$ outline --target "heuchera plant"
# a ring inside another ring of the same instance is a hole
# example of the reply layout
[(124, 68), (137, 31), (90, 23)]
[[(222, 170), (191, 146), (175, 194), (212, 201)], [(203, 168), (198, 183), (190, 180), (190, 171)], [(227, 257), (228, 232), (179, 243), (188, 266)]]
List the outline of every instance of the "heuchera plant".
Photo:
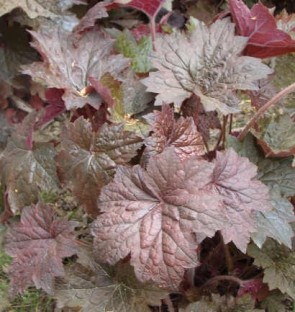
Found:
[[(12, 133), (0, 158), (0, 168), (4, 207), (0, 220), (7, 228), (4, 238), (4, 251), (13, 258), (8, 270), (11, 299), (31, 287), (41, 289), (55, 299), (57, 308), (77, 308), (83, 311), (137, 312), (142, 311), (285, 311), (285, 304), (295, 299), (295, 252), (292, 244), (294, 215), (295, 169), (292, 165), (295, 152), (295, 110), (285, 105), (284, 97), (295, 90), (295, 83), (280, 91), (271, 83), (276, 74), (273, 58), (295, 51), (294, 16), (285, 13), (276, 18), (261, 2), (249, 9), (241, 0), (228, 0), (228, 11), (219, 15), (208, 25), (192, 17), (179, 27), (170, 22), (171, 12), (157, 19), (165, 0), (100, 1), (90, 8), (85, 1), (70, 1), (66, 7), (59, 1), (50, 7), (33, 0), (4, 2), (0, 0), (0, 11), (3, 21), (10, 21), (12, 26), (3, 32), (13, 32), (16, 26), (26, 45), (12, 52), (6, 34), (0, 47), (0, 61), (5, 65), (0, 73), (1, 107), (5, 117), (14, 123)], [(79, 20), (67, 9), (74, 5), (74, 12), (84, 11), (84, 16)], [(247, 103), (250, 113), (244, 114), (240, 103)], [(23, 13), (7, 12), (20, 7)], [(72, 205), (66, 204), (70, 196)], [(9, 53), (19, 54), (10, 58)]]

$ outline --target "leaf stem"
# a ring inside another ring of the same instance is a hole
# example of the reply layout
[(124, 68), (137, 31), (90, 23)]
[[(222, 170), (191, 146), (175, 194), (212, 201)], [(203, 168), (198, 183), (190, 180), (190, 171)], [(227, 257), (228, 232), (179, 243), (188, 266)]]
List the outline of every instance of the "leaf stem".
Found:
[(293, 83), (278, 93), (270, 100), (260, 108), (252, 118), (241, 132), (238, 137), (238, 141), (243, 141), (248, 132), (263, 114), (272, 106), (278, 102), (285, 96), (295, 91), (295, 83)]
[(224, 251), (225, 259), (226, 264), (228, 273), (230, 273), (232, 272), (234, 267), (231, 255), (229, 249), (228, 245), (224, 243), (224, 240), (222, 235), (220, 231), (218, 231), (218, 234), (220, 238), (220, 241), (222, 245)]
[(155, 17), (151, 18), (150, 19), (150, 28), (152, 40), (152, 43), (153, 51), (156, 51), (156, 28)]

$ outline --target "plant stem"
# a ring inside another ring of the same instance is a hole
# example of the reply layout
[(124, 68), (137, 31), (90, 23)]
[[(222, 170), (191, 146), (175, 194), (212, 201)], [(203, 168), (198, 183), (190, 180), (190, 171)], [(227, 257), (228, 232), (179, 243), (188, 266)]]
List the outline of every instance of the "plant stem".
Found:
[(230, 281), (236, 283), (240, 286), (242, 286), (244, 281), (237, 277), (229, 275), (218, 275), (214, 277), (213, 277), (206, 282), (206, 283), (202, 285), (202, 288), (206, 288), (206, 287), (210, 286), (210, 285), (220, 281), (226, 281), (224, 280)]
[(272, 106), (278, 102), (285, 96), (295, 91), (295, 83), (293, 83), (278, 93), (270, 100), (260, 108), (252, 118), (247, 124), (238, 137), (239, 141), (243, 141), (248, 132), (258, 120), (258, 119), (262, 117), (265, 112)]
[(155, 17), (151, 18), (150, 19), (150, 28), (151, 32), (152, 42), (153, 51), (156, 51), (156, 28)]
[(175, 310), (173, 304), (169, 295), (167, 297), (163, 299), (163, 302), (167, 305), (168, 311), (169, 312), (175, 312)]
[(228, 115), (223, 117), (223, 122), (220, 134), (218, 140), (214, 149), (214, 151), (217, 151), (220, 143), (223, 142), (223, 146), (224, 144), (224, 140), (226, 136), (225, 134), (226, 132), (226, 127), (228, 119)]

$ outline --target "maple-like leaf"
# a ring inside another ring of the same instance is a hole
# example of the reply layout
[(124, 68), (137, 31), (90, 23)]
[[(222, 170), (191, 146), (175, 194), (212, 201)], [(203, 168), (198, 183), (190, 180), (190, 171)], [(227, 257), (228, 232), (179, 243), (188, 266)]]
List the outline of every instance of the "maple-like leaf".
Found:
[(155, 106), (164, 103), (174, 103), (178, 109), (185, 99), (194, 94), (198, 96), (206, 111), (218, 110), (223, 114), (235, 113), (239, 111), (239, 100), (236, 95), (236, 90), (257, 90), (257, 80), (267, 77), (272, 71), (269, 67), (265, 65), (258, 59), (240, 55), (247, 43), (247, 38), (235, 36), (234, 31), (234, 24), (230, 23), (229, 19), (218, 20), (208, 28), (203, 23), (199, 22), (195, 30), (189, 36), (181, 33), (176, 33), (159, 37), (156, 43), (157, 51), (152, 54), (152, 63), (159, 70), (156, 72), (151, 72), (149, 77), (141, 80), (148, 88), (147, 90), (158, 94), (156, 98)]
[(22, 210), (20, 222), (14, 223), (8, 230), (5, 237), (5, 249), (8, 254), (13, 257), (13, 261), (9, 269), (9, 273), (11, 282), (11, 290), (13, 294), (23, 293), (26, 288), (30, 286), (35, 286), (44, 290), (48, 293), (53, 293), (53, 289), (54, 277), (63, 276), (64, 272), (62, 258), (69, 257), (77, 253), (78, 248), (75, 239), (74, 229), (78, 224), (77, 222), (69, 221), (58, 218), (52, 208), (42, 203), (37, 203), (39, 204), (26, 207)]
[(93, 133), (90, 122), (81, 117), (73, 123), (69, 123), (62, 136), (61, 145), (61, 151), (57, 158), (58, 165), (62, 181), (69, 185), (75, 195), (89, 214), (95, 215), (98, 213), (97, 204), (97, 198), (102, 187), (109, 182), (116, 170), (117, 165), (125, 164), (131, 160), (136, 154), (142, 143), (142, 139), (132, 132), (123, 131), (123, 124), (110, 125), (104, 124), (98, 131)]
[(228, 145), (234, 148), (240, 156), (248, 157), (250, 160), (258, 166), (258, 179), (266, 185), (268, 186), (271, 199), (272, 208), (270, 211), (256, 212), (256, 223), (259, 225), (254, 233), (252, 233), (251, 237), (257, 246), (261, 247), (268, 236), (283, 244), (290, 247), (293, 233), (290, 223), (294, 221), (293, 205), (288, 201), (287, 197), (295, 195), (295, 169), (291, 167), (292, 162), (292, 158), (274, 159), (264, 159), (264, 157), (258, 149), (254, 137), (250, 134), (248, 134), (243, 142), (239, 142), (237, 138), (229, 136), (227, 141)]
[(255, 4), (250, 10), (242, 0), (229, 0), (229, 6), (232, 17), (237, 27), (238, 34), (249, 38), (247, 46), (243, 54), (261, 58), (272, 57), (288, 53), (295, 51), (295, 41), (285, 32), (277, 28), (276, 20), (272, 15), (267, 7), (260, 3)]
[(269, 211), (271, 208), (268, 192), (268, 187), (256, 179), (257, 173), (257, 167), (244, 157), (240, 157), (233, 149), (229, 149), (224, 153), (217, 153), (214, 171), (212, 181), (212, 186), (218, 193), (224, 197), (224, 201), (228, 222), (221, 232), (224, 238), (225, 243), (233, 241), (238, 248), (246, 253), (247, 244), (249, 243), (251, 233), (255, 232), (256, 227), (256, 218), (254, 212), (261, 211)]
[(49, 18), (54, 18), (67, 8), (75, 4), (82, 4), (85, 2), (82, 0), (69, 0), (71, 1), (53, 0), (48, 1), (42, 0), (14, 0), (10, 1), (4, 0), (0, 0), (0, 16), (4, 15), (4, 14), (8, 13), (14, 9), (19, 7), (23, 9), (28, 16), (32, 19), (41, 16)]
[(263, 268), (264, 270), (264, 276), (263, 281), (268, 284), (270, 290), (278, 288), (282, 293), (286, 293), (294, 299), (295, 297), (295, 253), (288, 248), (283, 245), (280, 245), (276, 242), (274, 240), (268, 239), (265, 243), (261, 249), (253, 244), (249, 245), (247, 252), (249, 255), (255, 259), (254, 264)]
[[(137, 165), (131, 168), (119, 167), (113, 181), (102, 189), (99, 201), (99, 206), (103, 214), (99, 215), (92, 226), (92, 233), (94, 237), (94, 247), (99, 260), (113, 264), (131, 253), (131, 263), (135, 269), (135, 273), (139, 281), (153, 280), (158, 284), (168, 288), (176, 289), (181, 281), (184, 273), (185, 268), (195, 267), (198, 263), (197, 253), (198, 241), (206, 237), (212, 237), (216, 231), (223, 227), (225, 220), (221, 197), (202, 189), (210, 181), (213, 168), (211, 163), (193, 158), (188, 159), (184, 162), (178, 157), (173, 148), (169, 148), (164, 152), (150, 159), (146, 171)], [(194, 233), (201, 233), (198, 239)]]
[(23, 73), (31, 75), (33, 79), (51, 88), (55, 88), (64, 89), (63, 99), (68, 110), (85, 106), (87, 103), (98, 109), (101, 103), (101, 97), (94, 92), (91, 92), (91, 88), (88, 78), (93, 77), (98, 80), (106, 73), (111, 73), (114, 77), (118, 77), (122, 70), (127, 67), (130, 61), (121, 56), (112, 54), (114, 40), (108, 38), (103, 34), (96, 30), (86, 33), (78, 39), (74, 35), (56, 27), (49, 32), (30, 32), (35, 40), (33, 45), (43, 57), (43, 62), (38, 62), (24, 68)]
[(176, 152), (180, 158), (184, 159), (193, 156), (201, 156), (205, 154), (205, 146), (201, 135), (197, 130), (194, 120), (190, 117), (186, 118), (181, 117), (177, 120), (174, 119), (174, 113), (172, 108), (168, 105), (162, 105), (162, 111), (154, 111), (153, 116), (148, 117), (151, 121), (152, 119), (151, 126), (153, 133), (150, 137), (146, 138), (145, 143), (145, 154), (148, 158), (159, 153), (163, 152), (166, 147), (170, 146), (174, 146)]
[(32, 132), (34, 127), (36, 114), (28, 116), (18, 128), (9, 141), (0, 159), (0, 170), (2, 183), (6, 188), (8, 203), (12, 212), (16, 213), (25, 206), (37, 202), (38, 198), (38, 194), (42, 191), (54, 190), (59, 188), (59, 182), (56, 173), (56, 167), (54, 159), (56, 153), (52, 144), (48, 143), (32, 143)]
[(147, 312), (151, 311), (148, 305), (161, 305), (161, 299), (167, 296), (167, 292), (158, 288), (154, 285), (142, 284), (137, 281), (132, 271), (125, 265), (118, 266), (115, 271), (119, 269), (123, 272), (127, 273), (123, 279), (109, 272), (98, 264), (92, 269), (77, 263), (66, 267), (66, 275), (57, 285), (57, 289), (55, 295), (59, 308), (68, 307), (81, 307), (83, 311), (92, 312), (102, 311), (125, 312), (139, 312), (137, 311)]

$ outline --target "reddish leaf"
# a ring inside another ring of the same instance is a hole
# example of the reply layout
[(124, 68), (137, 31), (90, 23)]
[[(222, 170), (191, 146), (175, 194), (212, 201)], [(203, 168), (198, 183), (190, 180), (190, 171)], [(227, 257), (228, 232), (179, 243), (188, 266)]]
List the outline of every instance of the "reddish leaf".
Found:
[[(167, 147), (171, 145), (175, 147), (175, 150), (178, 156), (182, 159), (193, 156), (201, 156), (205, 154), (205, 149), (203, 140), (201, 134), (198, 132), (193, 120), (191, 117), (187, 118), (180, 117), (177, 121), (174, 118), (174, 113), (172, 108), (168, 105), (164, 105), (161, 112), (155, 111), (152, 115), (153, 121), (149, 123), (152, 125), (153, 134), (145, 140), (146, 149), (145, 150), (145, 154), (149, 157), (162, 152)], [(151, 119), (150, 115), (149, 119)]]
[(242, 0), (229, 0), (229, 6), (234, 22), (236, 23), (238, 34), (244, 36), (249, 37), (248, 43), (243, 53), (246, 55), (262, 58), (277, 56), (295, 51), (295, 42), (288, 34), (283, 31), (278, 29), (274, 18), (269, 11), (269, 9), (259, 2), (253, 6), (251, 10), (246, 6)]
[(73, 32), (77, 33), (81, 33), (90, 28), (94, 27), (95, 23), (96, 20), (101, 18), (108, 17), (107, 9), (109, 9), (112, 5), (112, 0), (111, 3), (105, 2), (101, 1), (103, 2), (99, 2), (87, 11), (87, 12), (80, 21), (78, 25), (74, 28)]
[(245, 157), (240, 157), (232, 148), (223, 153), (217, 153), (217, 156), (212, 181), (212, 186), (218, 193), (224, 197), (224, 203), (228, 220), (228, 224), (221, 230), (226, 244), (232, 240), (238, 248), (246, 253), (247, 244), (249, 243), (251, 233), (256, 232), (256, 220), (255, 211), (271, 211), (272, 205), (269, 199), (267, 186), (255, 179), (257, 172), (257, 167), (253, 164)]
[(45, 107), (44, 112), (41, 118), (35, 126), (39, 127), (47, 123), (65, 111), (66, 109), (64, 102), (62, 98), (64, 91), (60, 89), (54, 88), (50, 88), (46, 90), (45, 95), (46, 99), (49, 104)]
[(142, 145), (142, 139), (133, 133), (127, 131), (123, 131), (123, 124), (111, 125), (105, 125), (100, 128), (98, 132), (93, 132), (91, 125), (88, 121), (81, 117), (73, 123), (70, 123), (63, 135), (61, 143), (61, 150), (57, 159), (62, 181), (69, 185), (75, 195), (83, 206), (86, 212), (94, 216), (99, 212), (97, 205), (97, 198), (102, 187), (109, 182), (115, 172), (117, 165), (127, 163), (136, 155), (137, 151)]
[[(197, 250), (199, 241), (206, 237), (212, 237), (217, 230), (222, 228), (226, 221), (222, 205), (222, 197), (212, 195), (211, 191), (203, 190), (211, 178), (213, 165), (205, 161), (192, 158), (182, 161), (171, 147), (164, 152), (150, 159), (146, 171), (137, 165), (132, 168), (119, 167), (114, 180), (103, 189), (99, 201), (99, 206), (103, 214), (98, 216), (92, 227), (92, 233), (95, 237), (94, 246), (98, 258), (102, 261), (113, 264), (131, 253), (131, 263), (134, 267), (137, 278), (141, 281), (152, 280), (165, 287), (176, 289), (181, 281), (186, 268), (198, 266)], [(200, 233), (196, 238), (195, 233)]]
[(249, 280), (243, 281), (241, 285), (240, 286), (238, 293), (238, 297), (242, 297), (247, 294), (249, 293), (255, 301), (256, 300), (260, 297), (260, 291), (266, 287), (267, 287), (267, 285), (263, 283), (262, 279), (253, 279)]
[(105, 73), (109, 73), (119, 79), (120, 72), (130, 64), (128, 60), (119, 55), (112, 55), (113, 40), (105, 37), (105, 35), (95, 30), (86, 33), (79, 39), (69, 33), (55, 27), (51, 32), (30, 32), (35, 39), (34, 46), (40, 53), (45, 61), (26, 66), (23, 72), (32, 76), (33, 79), (43, 83), (50, 88), (57, 88), (65, 90), (62, 98), (65, 102), (65, 106), (69, 110), (73, 108), (79, 108), (84, 107), (87, 103), (98, 109), (102, 100), (91, 88), (88, 80), (89, 76), (99, 80)]
[(76, 222), (63, 220), (56, 217), (54, 210), (45, 204), (39, 203), (39, 204), (23, 208), (20, 222), (14, 223), (9, 229), (6, 235), (5, 240), (6, 252), (13, 257), (13, 261), (10, 267), (9, 272), (11, 280), (11, 290), (14, 295), (18, 293), (23, 293), (26, 288), (33, 285), (44, 290), (48, 293), (53, 293), (53, 287), (54, 277), (63, 276), (64, 272), (62, 260), (65, 257), (69, 257), (77, 253), (78, 247), (75, 240), (74, 229), (78, 224)]
[(123, 4), (129, 7), (132, 7), (143, 12), (151, 19), (153, 19), (156, 15), (159, 10), (163, 4), (165, 0), (132, 0), (128, 2), (129, 1), (121, 0), (115, 0), (116, 3)]
[(19, 125), (16, 132), (11, 138), (0, 159), (0, 169), (2, 184), (6, 187), (7, 193), (7, 201), (14, 214), (25, 206), (37, 202), (39, 193), (42, 191), (56, 190), (59, 186), (54, 158), (55, 154), (55, 150), (51, 144), (45, 143), (33, 144), (32, 138), (33, 130), (35, 123), (36, 114), (31, 114), (26, 117), (23, 123)]

